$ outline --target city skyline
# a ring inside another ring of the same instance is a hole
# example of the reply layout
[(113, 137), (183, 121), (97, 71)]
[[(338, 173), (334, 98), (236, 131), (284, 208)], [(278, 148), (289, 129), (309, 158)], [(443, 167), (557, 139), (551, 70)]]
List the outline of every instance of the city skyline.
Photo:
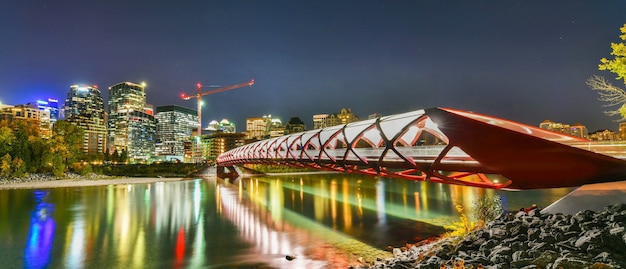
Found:
[(610, 57), (610, 43), (619, 41), (619, 29), (626, 21), (623, 16), (626, 6), (625, 1), (583, 2), (560, 1), (546, 2), (506, 1), (486, 1), (478, 3), (429, 1), (381, 3), (376, 1), (314, 2), (195, 2), (184, 5), (163, 1), (87, 3), (79, 1), (19, 3), (0, 3), (0, 32), (3, 42), (0, 46), (0, 102), (7, 104), (22, 104), (51, 97), (62, 99), (71, 84), (97, 84), (108, 100), (108, 86), (125, 81), (137, 83), (146, 82), (147, 102), (157, 106), (174, 105), (193, 108), (196, 103), (179, 99), (180, 92), (193, 93), (197, 82), (206, 85), (231, 85), (255, 79), (255, 86), (204, 97), (203, 117), (205, 122), (226, 118), (243, 127), (246, 118), (270, 114), (286, 119), (293, 116), (301, 117), (310, 128), (312, 114), (334, 113), (349, 107), (360, 117), (375, 113), (387, 115), (437, 106), (469, 110), (534, 125), (546, 119), (567, 123), (579, 122), (589, 127), (589, 131), (604, 129), (616, 130), (618, 124), (601, 112), (606, 109), (583, 81), (597, 73), (612, 81), (614, 75), (596, 70), (601, 57)]

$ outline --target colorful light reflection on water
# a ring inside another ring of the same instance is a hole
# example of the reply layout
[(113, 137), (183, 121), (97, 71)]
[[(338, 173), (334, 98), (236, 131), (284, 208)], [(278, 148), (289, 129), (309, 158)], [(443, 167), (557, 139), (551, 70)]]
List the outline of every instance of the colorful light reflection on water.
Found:
[[(328, 175), (314, 175), (246, 178), (233, 182), (209, 179), (203, 179), (145, 184), (68, 188), (57, 188), (46, 190), (0, 190), (0, 268), (276, 268), (346, 268), (357, 257), (351, 253), (379, 251), (388, 245), (396, 245), (441, 233), (442, 228), (433, 224), (458, 216), (453, 204), (470, 205), (476, 194), (496, 195), (497, 191), (429, 183), (351, 175), (332, 174)], [(535, 193), (503, 193), (506, 203), (514, 206), (531, 202), (546, 206), (539, 199), (556, 200), (568, 192), (561, 190), (548, 190)], [(293, 261), (285, 260), (286, 255), (297, 256)], [(345, 246), (353, 248), (347, 253), (342, 251)]]
[(50, 261), (51, 252), (53, 244), (55, 229), (55, 222), (52, 216), (54, 205), (45, 201), (50, 191), (35, 190), (34, 195), (36, 203), (35, 208), (31, 214), (29, 230), (27, 242), (24, 252), (24, 265), (28, 268), (46, 268)]

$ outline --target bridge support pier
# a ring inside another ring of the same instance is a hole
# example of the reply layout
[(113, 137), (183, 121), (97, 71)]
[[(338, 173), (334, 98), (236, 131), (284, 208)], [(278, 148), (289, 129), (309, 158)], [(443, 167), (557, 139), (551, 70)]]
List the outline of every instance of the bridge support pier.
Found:
[(235, 179), (241, 176), (242, 174), (238, 167), (234, 166), (221, 166), (217, 165), (216, 171), (217, 177), (224, 179)]

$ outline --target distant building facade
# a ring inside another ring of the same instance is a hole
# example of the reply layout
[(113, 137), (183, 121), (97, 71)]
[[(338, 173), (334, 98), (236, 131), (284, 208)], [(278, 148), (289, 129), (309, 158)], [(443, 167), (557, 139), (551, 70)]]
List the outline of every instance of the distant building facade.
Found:
[(246, 119), (246, 138), (250, 140), (261, 140), (269, 137), (269, 127), (271, 120), (271, 116), (264, 116), (260, 117), (254, 117)]
[(617, 133), (607, 129), (603, 130), (599, 130), (595, 132), (589, 133), (589, 140), (598, 141), (614, 141), (621, 140), (620, 137), (619, 133)]
[(576, 137), (588, 139), (588, 132), (587, 127), (579, 123), (577, 123), (572, 125), (561, 123), (556, 122), (546, 119), (539, 125), (540, 128), (551, 131), (565, 134), (570, 135)]
[(289, 122), (285, 125), (285, 134), (292, 134), (306, 131), (306, 127), (304, 123), (299, 117), (292, 117)]
[(225, 152), (238, 147), (243, 146), (245, 141), (246, 135), (241, 133), (236, 133), (216, 132), (209, 135), (202, 136), (203, 152), (203, 156), (205, 156), (206, 160), (211, 163), (215, 161), (219, 155)]
[(570, 128), (570, 135), (581, 138), (588, 138), (588, 132), (587, 127), (579, 123), (574, 123)]
[(45, 112), (42, 115), (42, 125), (48, 124), (48, 127), (41, 127), (51, 131), (53, 126), (58, 120), (60, 115), (59, 105), (58, 104), (58, 99), (49, 98), (46, 100), (38, 100), (36, 103), (38, 109)]
[(328, 127), (333, 126), (347, 124), (353, 122), (359, 121), (359, 118), (352, 112), (350, 108), (342, 108), (339, 113), (329, 114), (317, 114), (313, 116), (314, 129), (319, 129)]
[(626, 140), (626, 122), (621, 122), (619, 125), (619, 136), (621, 140)]
[(119, 152), (126, 151), (131, 162), (148, 161), (151, 157), (155, 155), (156, 133), (156, 121), (153, 111), (150, 106), (146, 104), (145, 90), (143, 85), (127, 82), (122, 82), (109, 87), (108, 114), (107, 126), (109, 146), (110, 152)]
[(41, 127), (42, 126), (41, 122), (42, 114), (45, 112), (40, 110), (33, 104), (23, 104), (21, 105), (12, 106), (8, 105), (3, 105), (0, 111), (0, 120), (5, 120), (10, 123), (14, 121), (23, 121), (27, 123), (27, 124), (31, 124), (39, 127), (40, 134), (42, 132)]
[(105, 110), (104, 101), (100, 90), (94, 85), (75, 84), (70, 86), (70, 90), (67, 95), (63, 108), (63, 113), (66, 120), (84, 130), (83, 152), (89, 154), (101, 154), (105, 152), (107, 148), (107, 134), (105, 116)]
[(326, 120), (328, 118), (329, 114), (315, 114), (317, 115), (313, 115), (313, 129), (321, 129), (327, 127), (328, 127)]
[(236, 127), (235, 123), (231, 122), (230, 121), (226, 119), (222, 119), (222, 121), (218, 122), (215, 120), (211, 121), (206, 129), (207, 131), (212, 132), (237, 133), (236, 132)]
[(197, 128), (198, 122), (197, 111), (179, 106), (172, 105), (168, 106), (161, 106), (156, 108), (156, 115), (157, 123), (156, 127), (157, 133), (156, 143), (155, 147), (156, 155), (161, 156), (168, 161), (175, 159), (180, 161), (184, 161), (185, 149), (185, 142), (190, 140), (193, 133), (193, 130)]

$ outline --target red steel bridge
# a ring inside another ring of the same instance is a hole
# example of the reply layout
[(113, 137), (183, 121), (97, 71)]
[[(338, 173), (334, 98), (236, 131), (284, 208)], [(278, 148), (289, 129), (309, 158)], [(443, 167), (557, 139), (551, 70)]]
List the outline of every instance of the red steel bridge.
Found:
[(428, 180), (433, 182), (489, 188), (528, 189), (578, 186), (594, 183), (626, 180), (626, 150), (621, 147), (574, 137), (503, 119), (471, 112), (445, 108), (432, 108), (298, 133), (256, 142), (226, 152), (217, 157), (218, 165), (223, 167), (256, 163), (279, 164), (414, 180)]

